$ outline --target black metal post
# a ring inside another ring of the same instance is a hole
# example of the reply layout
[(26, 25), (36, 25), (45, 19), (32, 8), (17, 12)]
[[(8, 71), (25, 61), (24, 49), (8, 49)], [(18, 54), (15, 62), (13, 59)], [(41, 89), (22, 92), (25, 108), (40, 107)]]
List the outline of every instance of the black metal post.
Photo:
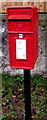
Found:
[(24, 69), (24, 87), (25, 99), (25, 120), (31, 120), (31, 99), (30, 86), (30, 70), (28, 69)]

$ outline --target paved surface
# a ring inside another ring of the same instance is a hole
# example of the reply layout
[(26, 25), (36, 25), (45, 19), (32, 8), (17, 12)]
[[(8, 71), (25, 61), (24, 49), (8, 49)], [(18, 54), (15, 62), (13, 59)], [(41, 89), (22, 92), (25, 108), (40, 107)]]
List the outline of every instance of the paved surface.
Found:
[[(24, 70), (23, 72), (23, 69), (14, 69), (10, 68), (9, 64), (9, 60), (8, 45), (7, 30), (7, 26), (5, 20), (2, 20), (0, 23), (0, 75), (2, 72), (5, 73), (3, 72), (8, 73), (12, 75), (21, 74), (23, 74)], [(47, 28), (46, 24), (45, 26), (42, 26), (40, 20), (39, 23), (40, 21), (39, 25), (39, 29), (38, 40), (39, 38), (38, 43), (38, 48), (39, 46), (38, 51), (38, 57), (37, 61), (35, 65), (35, 67), (32, 71), (31, 69), (31, 73), (32, 75), (39, 74), (46, 76), (47, 76), (47, 71), (46, 73), (47, 69), (47, 51), (46, 53), (47, 49), (46, 43), (47, 35), (46, 34)], [(45, 24), (45, 20), (41, 21), (44, 23), (42, 24)], [(2, 26), (1, 24), (2, 21)]]

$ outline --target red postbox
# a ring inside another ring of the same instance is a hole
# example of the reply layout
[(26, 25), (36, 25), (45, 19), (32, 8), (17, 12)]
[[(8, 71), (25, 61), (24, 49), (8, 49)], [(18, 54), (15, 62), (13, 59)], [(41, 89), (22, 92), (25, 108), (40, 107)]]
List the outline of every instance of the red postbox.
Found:
[(38, 9), (36, 7), (32, 6), (18, 6), (14, 7), (8, 7), (7, 10), (7, 16), (8, 32), (8, 41), (9, 49), (10, 61), (10, 65), (12, 68), (29, 69), (33, 69), (38, 56)]

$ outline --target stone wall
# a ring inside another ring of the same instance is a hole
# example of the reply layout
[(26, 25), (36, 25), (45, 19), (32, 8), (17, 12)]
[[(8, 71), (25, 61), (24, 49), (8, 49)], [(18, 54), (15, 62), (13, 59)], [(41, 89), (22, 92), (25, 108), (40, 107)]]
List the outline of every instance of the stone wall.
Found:
[[(35, 65), (35, 68), (29, 72), (31, 72), (31, 75), (42, 74), (40, 75), (47, 76), (47, 62), (46, 64), (47, 60), (47, 51), (46, 53), (47, 49), (46, 41), (47, 37), (46, 31), (47, 29), (47, 25), (46, 14), (42, 14), (44, 15), (40, 14), (39, 17), (38, 33), (38, 57), (37, 61)], [(24, 74), (24, 73), (23, 69), (14, 69), (10, 68), (9, 61), (9, 57), (8, 46), (8, 42), (7, 29), (6, 18), (5, 14), (3, 18), (2, 16), (2, 21), (0, 23), (0, 73), (8, 73), (12, 75), (23, 74)], [(2, 37), (1, 39), (1, 35), (2, 33)], [(2, 26), (1, 24), (2, 22)]]

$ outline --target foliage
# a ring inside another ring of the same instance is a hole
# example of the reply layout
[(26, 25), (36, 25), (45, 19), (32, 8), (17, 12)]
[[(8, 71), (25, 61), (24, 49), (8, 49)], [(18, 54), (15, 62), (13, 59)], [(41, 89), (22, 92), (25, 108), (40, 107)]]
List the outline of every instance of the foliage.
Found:
[[(24, 100), (24, 78), (22, 76), (18, 75), (19, 76), (14, 76), (14, 77), (8, 74), (3, 74), (2, 77), (2, 111), (3, 115), (2, 116), (2, 120), (7, 119), (5, 118), (9, 119), (13, 119), (11, 118), (17, 119), (25, 116), (25, 112), (24, 105), (25, 107)], [(33, 120), (38, 118), (38, 120), (41, 119), (45, 119), (47, 118), (46, 111), (47, 107), (46, 105), (47, 101), (46, 99), (47, 95), (46, 97), (47, 89), (47, 80), (42, 77), (44, 76), (35, 75), (37, 76), (33, 76), (30, 78), (31, 82), (31, 107), (32, 111), (31, 109), (32, 114), (32, 118)]]
[[(47, 80), (45, 80), (42, 76), (36, 75), (38, 76), (31, 77), (31, 99), (32, 105), (32, 109), (34, 109), (36, 113), (36, 116), (41, 118), (45, 117), (43, 118), (47, 117), (46, 113), (47, 109), (46, 103), (47, 99), (46, 101), (47, 95), (46, 97), (47, 89)], [(34, 113), (33, 114), (34, 116)]]

